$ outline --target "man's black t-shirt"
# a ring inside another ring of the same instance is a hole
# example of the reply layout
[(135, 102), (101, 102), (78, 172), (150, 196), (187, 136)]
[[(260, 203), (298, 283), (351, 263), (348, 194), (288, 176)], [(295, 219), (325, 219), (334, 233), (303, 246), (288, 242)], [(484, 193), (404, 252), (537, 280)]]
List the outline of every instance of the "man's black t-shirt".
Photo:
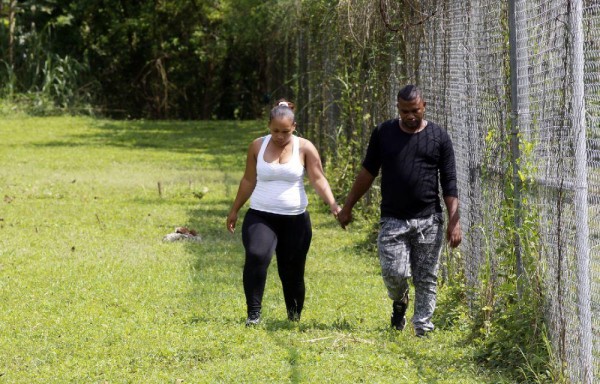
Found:
[(372, 176), (377, 176), (381, 168), (381, 192), (382, 196), (381, 211), (381, 217), (394, 217), (400, 219), (408, 219), (425, 217), (438, 212), (442, 212), (440, 201), (438, 184), (442, 185), (443, 196), (451, 196), (458, 197), (456, 179), (455, 158), (451, 140), (445, 130), (435, 123), (428, 122), (426, 127), (420, 132), (412, 134), (404, 132), (400, 127), (399, 118), (384, 122), (372, 132), (363, 166)]

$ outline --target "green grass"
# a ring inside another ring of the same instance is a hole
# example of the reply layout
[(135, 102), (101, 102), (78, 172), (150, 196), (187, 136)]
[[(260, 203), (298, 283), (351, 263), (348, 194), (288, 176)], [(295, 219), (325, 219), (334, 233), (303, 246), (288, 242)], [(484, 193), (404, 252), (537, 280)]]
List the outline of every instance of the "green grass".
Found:
[[(359, 245), (367, 232), (358, 221), (347, 231), (340, 230), (310, 190), (314, 238), (306, 269), (307, 299), (301, 323), (288, 323), (274, 261), (271, 267), (264, 300), (263, 323), (252, 330), (244, 327), (245, 309), (241, 277), (244, 256), (240, 233), (230, 236), (225, 229), (225, 217), (236, 192), (249, 142), (266, 131), (261, 122), (127, 122), (66, 117), (42, 118), (13, 117), (0, 120), (0, 383), (176, 383), (266, 383), (510, 383), (498, 372), (487, 371), (476, 364), (474, 347), (467, 342), (467, 320), (449, 320), (459, 310), (442, 289), (435, 321), (443, 325), (427, 340), (416, 339), (409, 330), (401, 333), (389, 330), (390, 302), (385, 293), (376, 256)], [(200, 230), (202, 243), (162, 243), (162, 237), (181, 224)], [(200, 191), (205, 193), (201, 200), (193, 195)]]

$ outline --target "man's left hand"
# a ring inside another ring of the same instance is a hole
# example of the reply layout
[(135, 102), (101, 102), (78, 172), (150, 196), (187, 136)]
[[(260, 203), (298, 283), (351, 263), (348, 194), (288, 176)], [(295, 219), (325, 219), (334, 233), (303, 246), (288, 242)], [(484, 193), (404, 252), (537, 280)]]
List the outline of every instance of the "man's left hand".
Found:
[(448, 225), (447, 232), (446, 236), (448, 241), (451, 248), (456, 248), (461, 243), (462, 239), (462, 234), (459, 221), (456, 222), (456, 223)]

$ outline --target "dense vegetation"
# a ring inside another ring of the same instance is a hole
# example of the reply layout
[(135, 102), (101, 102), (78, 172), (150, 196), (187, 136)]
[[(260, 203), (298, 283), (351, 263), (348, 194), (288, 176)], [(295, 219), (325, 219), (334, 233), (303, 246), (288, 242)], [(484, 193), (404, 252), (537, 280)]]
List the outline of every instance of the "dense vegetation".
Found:
[[(225, 118), (253, 118), (261, 114), (263, 105), (276, 96), (295, 97), (302, 80), (298, 77), (299, 57), (294, 45), (300, 41), (299, 29), (304, 23), (323, 28), (336, 6), (330, 2), (318, 1), (307, 2), (250, 0), (140, 1), (107, 0), (100, 2), (88, 2), (59, 0), (25, 1), (1, 0), (0, 5), (0, 52), (3, 59), (0, 74), (3, 96), (14, 97), (25, 94), (41, 103), (50, 103), (65, 109), (76, 109), (88, 104), (95, 110), (111, 116), (196, 119)], [(321, 8), (322, 13), (308, 13), (306, 7)]]

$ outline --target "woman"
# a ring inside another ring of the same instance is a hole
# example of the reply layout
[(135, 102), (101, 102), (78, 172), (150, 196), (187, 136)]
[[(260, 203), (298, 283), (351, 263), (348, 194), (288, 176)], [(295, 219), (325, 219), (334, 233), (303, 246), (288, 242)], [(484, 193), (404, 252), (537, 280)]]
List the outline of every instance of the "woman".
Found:
[(303, 179), (305, 170), (311, 184), (317, 193), (330, 208), (331, 213), (336, 217), (341, 209), (336, 202), (324, 173), (318, 151), (310, 141), (293, 135), (296, 125), (293, 103), (282, 100), (269, 112), (269, 135), (254, 140), (250, 145), (247, 155), (245, 172), (240, 183), (235, 200), (227, 218), (227, 228), (232, 234), (235, 229), (239, 211), (249, 198), (250, 207), (245, 216), (242, 227), (242, 238), (245, 251), (245, 262), (243, 274), (243, 282), (247, 305), (247, 315), (246, 326), (260, 323), (261, 306), (267, 274), (267, 270), (274, 251), (277, 258), (278, 271), (282, 284), (288, 319), (292, 321), (299, 321), (303, 306), (305, 295), (304, 273), (306, 259), (312, 236), (311, 222), (306, 207), (308, 202), (304, 188)]

